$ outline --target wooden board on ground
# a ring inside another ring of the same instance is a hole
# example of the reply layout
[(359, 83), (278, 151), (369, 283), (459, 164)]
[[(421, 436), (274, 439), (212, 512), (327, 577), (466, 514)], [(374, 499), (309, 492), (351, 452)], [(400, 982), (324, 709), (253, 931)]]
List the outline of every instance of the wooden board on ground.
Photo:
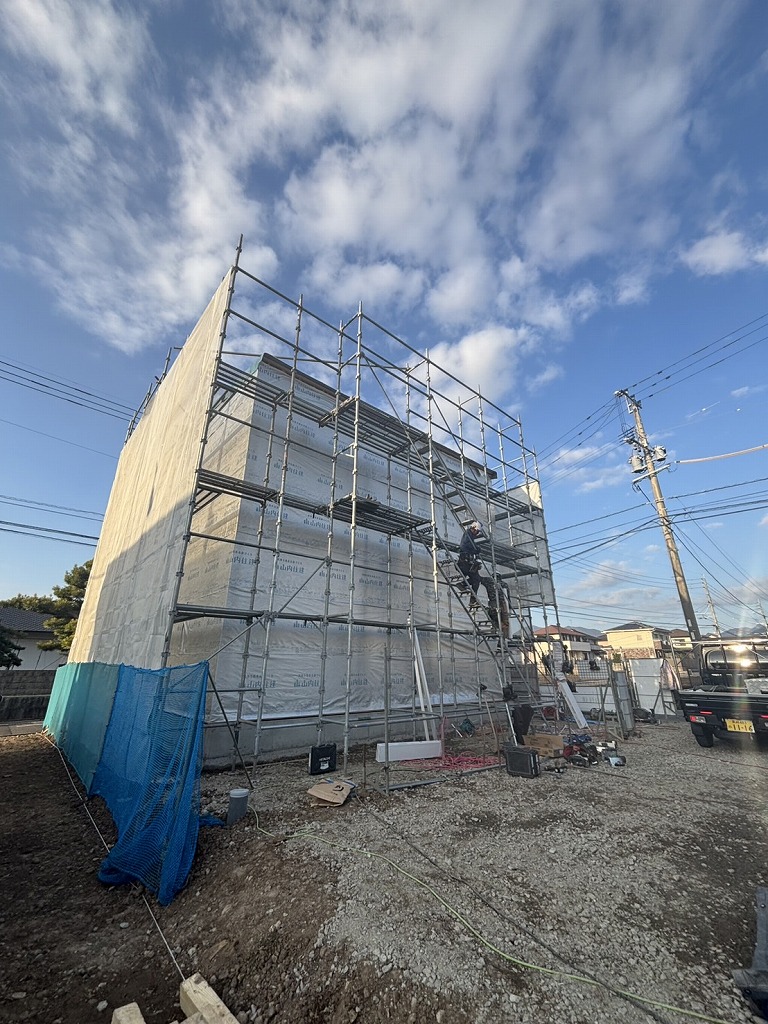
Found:
[(111, 1024), (145, 1024), (145, 1020), (137, 1003), (133, 1002), (125, 1005), (114, 1010), (111, 1019)]
[(236, 1018), (229, 1010), (198, 972), (184, 981), (181, 985), (179, 991), (181, 1008), (188, 1018), (200, 1014), (206, 1024), (239, 1024)]

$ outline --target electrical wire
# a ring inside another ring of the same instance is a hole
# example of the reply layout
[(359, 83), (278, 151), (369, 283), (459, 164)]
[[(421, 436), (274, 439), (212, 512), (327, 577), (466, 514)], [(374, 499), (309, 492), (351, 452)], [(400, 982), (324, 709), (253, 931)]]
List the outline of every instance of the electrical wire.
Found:
[(581, 526), (588, 525), (632, 511), (635, 511), (643, 508), (643, 504), (636, 504), (636, 505), (621, 509), (611, 513), (606, 513), (605, 515), (584, 520), (576, 523), (554, 529), (548, 529), (548, 536), (552, 536), (553, 534), (575, 529)]
[[(254, 811), (257, 831), (271, 839), (281, 842), (292, 840), (303, 840), (319, 843), (335, 850), (377, 860), (387, 865), (394, 871), (423, 889), (485, 947), (505, 961), (519, 967), (549, 976), (582, 983), (595, 988), (602, 988), (635, 1005), (658, 1021), (663, 1021), (655, 1011), (664, 1010), (681, 1014), (695, 1020), (703, 1021), (707, 1024), (728, 1024), (724, 1020), (655, 1000), (615, 987), (610, 983), (584, 973), (547, 968), (513, 956), (485, 937), (466, 915), (455, 907), (431, 884), (403, 867), (392, 858), (382, 853), (365, 848), (342, 844), (319, 835), (308, 828), (285, 836), (280, 836), (270, 832), (261, 826), (258, 813)], [(416, 852), (435, 865), (443, 874), (474, 892), (471, 886), (463, 879), (450, 873), (411, 843)], [(563, 963), (568, 963), (560, 953), (552, 949), (532, 932), (516, 921), (516, 926)], [(387, 829), (392, 830), (391, 823), (387, 823)]]
[(103, 520), (103, 514), (65, 506), (55, 505), (14, 496), (0, 495), (0, 504), (6, 504), (43, 511), (75, 518)]
[[(714, 576), (711, 571), (698, 557), (693, 550), (693, 545), (681, 529), (679, 523), (676, 523), (676, 527), (675, 534), (678, 541), (684, 548), (702, 570), (712, 578), (731, 598), (734, 602), (748, 610), (753, 611), (746, 603), (728, 590), (723, 583)], [(638, 487), (639, 492), (643, 494), (649, 504), (653, 504), (652, 499), (643, 492), (641, 487)]]
[(572, 428), (562, 434), (553, 441), (538, 450), (537, 454), (540, 462), (548, 457), (548, 453), (555, 449), (573, 436), (578, 437), (582, 436), (585, 431), (578, 431), (578, 427), (584, 424), (589, 424), (595, 417), (603, 417), (615, 407), (614, 401), (610, 400), (588, 415)]
[(82, 546), (93, 547), (98, 541), (99, 537), (50, 528), (41, 527), (28, 524), (0, 521), (0, 532), (4, 532), (43, 539), (75, 544)]
[(680, 460), (676, 460), (674, 465), (684, 465), (697, 463), (708, 462), (730, 458), (763, 450), (768, 449), (768, 443), (734, 452), (712, 456), (692, 459)]
[(28, 426), (11, 421), (6, 419), (0, 418), (0, 422), (37, 434), (55, 441), (116, 460), (118, 456), (88, 447), (66, 439), (37, 430)]
[(35, 371), (30, 372), (5, 360), (0, 360), (0, 379), (24, 388), (57, 398), (70, 404), (86, 408), (127, 422), (132, 418), (133, 411), (127, 406), (73, 385)]
[(735, 483), (731, 484), (721, 485), (691, 492), (685, 492), (679, 495), (673, 496), (679, 499), (689, 497), (712, 493), (724, 490), (730, 490), (739, 487), (760, 483), (768, 482), (768, 477), (763, 477)]
[[(715, 541), (695, 520), (691, 520), (691, 522), (708, 542), (726, 561), (727, 565), (723, 565), (713, 559), (718, 568), (733, 579), (736, 583), (748, 584), (758, 593), (763, 591), (758, 581), (751, 577), (747, 571), (742, 567), (718, 545)], [(732, 572), (732, 568), (736, 569), (739, 575)], [(683, 509), (683, 516), (687, 510)], [(768, 597), (768, 593), (764, 596)]]
[[(685, 377), (660, 389), (655, 389), (656, 383), (668, 381), (715, 354), (709, 350), (723, 351), (730, 348), (764, 328), (768, 313), (763, 313), (747, 323), (684, 356), (652, 374), (634, 383), (628, 390), (632, 390), (639, 397), (651, 397), (655, 394), (660, 394), (685, 381), (766, 340), (768, 335), (764, 335), (743, 348), (732, 352), (710, 364), (694, 371)], [(733, 334), (739, 335), (732, 339)]]

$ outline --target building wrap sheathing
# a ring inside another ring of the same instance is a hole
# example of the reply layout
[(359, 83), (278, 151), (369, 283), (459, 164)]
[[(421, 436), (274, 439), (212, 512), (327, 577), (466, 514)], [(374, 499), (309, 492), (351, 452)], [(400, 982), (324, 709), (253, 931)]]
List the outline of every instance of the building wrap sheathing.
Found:
[[(210, 661), (212, 682), (207, 711), (209, 761), (229, 755), (233, 736), (253, 749), (283, 749), (298, 742), (287, 726), (311, 723), (321, 737), (324, 727), (343, 720), (345, 745), (354, 716), (374, 723), (376, 714), (415, 713), (414, 665), (421, 663), (434, 715), (476, 699), (481, 687), (501, 697), (507, 671), (478, 640), (478, 629), (457, 583), (455, 555), (466, 523), (475, 518), (486, 526), (485, 574), (502, 576), (509, 590), (510, 632), (519, 637), (517, 660), (526, 679), (531, 611), (554, 604), (539, 486), (529, 467), (530, 455), (506, 425), (493, 446), (461, 402), (439, 399), (459, 411), (460, 433), (434, 424), (431, 380), (386, 362), (389, 383), (384, 388), (361, 338), (362, 314), (354, 336), (338, 333), (296, 303), (299, 326), (292, 339), (252, 317), (253, 295), (244, 302), (248, 317), (234, 307), (235, 266), (223, 281), (177, 358), (147, 403), (121, 455), (70, 660), (120, 662), (146, 668)], [(246, 275), (246, 286), (265, 288)], [(337, 367), (327, 356), (338, 348)]]

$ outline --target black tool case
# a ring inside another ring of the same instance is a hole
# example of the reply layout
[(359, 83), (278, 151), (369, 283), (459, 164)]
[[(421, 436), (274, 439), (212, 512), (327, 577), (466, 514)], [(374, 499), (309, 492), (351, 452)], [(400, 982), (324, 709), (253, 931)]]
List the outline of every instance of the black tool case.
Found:
[(310, 747), (309, 760), (309, 775), (315, 775), (336, 771), (337, 765), (337, 745), (335, 743), (315, 746)]
[(540, 776), (539, 752), (534, 749), (516, 745), (507, 741), (504, 745), (504, 754), (507, 773), (514, 776), (529, 778), (536, 778)]

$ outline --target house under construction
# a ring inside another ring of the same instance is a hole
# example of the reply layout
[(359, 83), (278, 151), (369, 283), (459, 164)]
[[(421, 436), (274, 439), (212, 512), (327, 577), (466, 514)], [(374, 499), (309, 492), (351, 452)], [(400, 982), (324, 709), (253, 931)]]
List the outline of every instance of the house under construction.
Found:
[[(547, 623), (555, 603), (534, 453), (524, 445), (520, 422), (359, 310), (347, 322), (333, 325), (246, 272), (238, 256), (190, 336), (137, 414), (122, 452), (69, 661), (124, 663), (147, 669), (209, 660), (211, 675), (206, 721), (206, 764), (229, 764), (237, 748), (247, 759), (333, 740), (347, 748), (360, 739), (437, 738), (439, 722), (483, 701), (528, 699), (539, 685), (531, 614)], [(481, 599), (486, 610), (473, 614), (456, 558), (463, 531), (475, 519), (484, 526)]]

